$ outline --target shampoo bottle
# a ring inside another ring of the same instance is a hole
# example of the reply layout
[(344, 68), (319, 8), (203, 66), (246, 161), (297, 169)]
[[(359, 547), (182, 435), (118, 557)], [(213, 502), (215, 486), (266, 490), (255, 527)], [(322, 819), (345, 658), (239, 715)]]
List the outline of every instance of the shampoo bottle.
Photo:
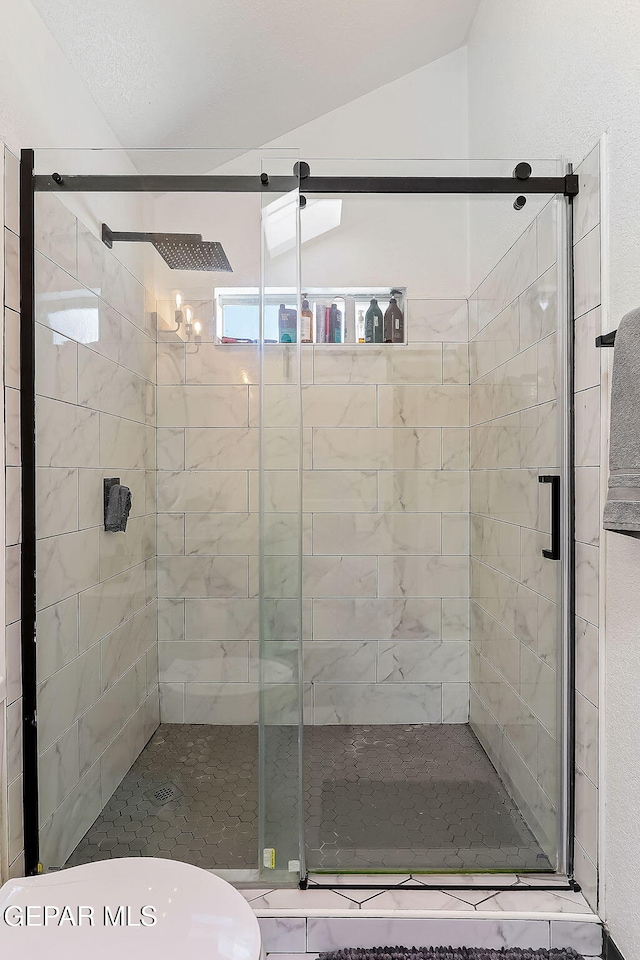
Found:
[(364, 313), (361, 309), (358, 313), (356, 327), (356, 341), (359, 343), (365, 343), (365, 318)]
[(313, 316), (307, 299), (306, 298), (302, 300), (301, 321), (300, 327), (301, 329), (301, 343), (312, 343), (312, 324)]
[(285, 304), (281, 303), (279, 309), (278, 319), (279, 329), (279, 341), (285, 343), (292, 343), (296, 342), (296, 310), (291, 308), (287, 308)]
[(395, 298), (391, 296), (389, 304), (384, 316), (384, 343), (404, 343), (404, 315), (399, 307)]
[(329, 338), (329, 342), (334, 343), (342, 343), (342, 314), (336, 303), (332, 303), (330, 309)]
[(370, 343), (379, 343), (383, 342), (383, 316), (378, 304), (377, 300), (373, 298), (367, 311), (365, 317), (365, 342)]

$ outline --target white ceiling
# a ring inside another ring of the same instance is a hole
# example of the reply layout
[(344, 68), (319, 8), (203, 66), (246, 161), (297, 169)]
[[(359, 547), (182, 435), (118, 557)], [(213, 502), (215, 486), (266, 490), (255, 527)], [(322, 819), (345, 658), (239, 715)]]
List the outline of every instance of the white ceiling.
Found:
[[(479, 0), (223, 0), (31, 0), (86, 86), (123, 146), (258, 146), (453, 51), (465, 43)], [(389, 136), (393, 135), (393, 117), (389, 117)]]

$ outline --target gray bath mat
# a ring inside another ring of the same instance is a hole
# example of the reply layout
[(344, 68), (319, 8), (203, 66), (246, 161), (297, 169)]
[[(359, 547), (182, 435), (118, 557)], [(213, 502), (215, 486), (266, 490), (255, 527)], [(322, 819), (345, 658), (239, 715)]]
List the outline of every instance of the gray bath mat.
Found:
[(493, 949), (464, 947), (460, 948), (446, 947), (407, 948), (403, 947), (379, 947), (377, 948), (349, 948), (344, 950), (321, 953), (320, 960), (580, 960), (580, 956), (572, 948), (560, 949), (537, 949), (507, 948)]

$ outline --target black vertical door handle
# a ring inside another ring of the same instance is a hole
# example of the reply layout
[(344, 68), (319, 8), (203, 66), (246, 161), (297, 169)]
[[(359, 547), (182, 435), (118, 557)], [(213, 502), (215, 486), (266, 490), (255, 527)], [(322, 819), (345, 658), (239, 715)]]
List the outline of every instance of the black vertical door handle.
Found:
[(560, 542), (561, 532), (560, 527), (561, 495), (561, 477), (558, 475), (538, 475), (539, 482), (551, 484), (551, 549), (543, 549), (542, 554), (546, 559), (556, 560), (560, 560)]

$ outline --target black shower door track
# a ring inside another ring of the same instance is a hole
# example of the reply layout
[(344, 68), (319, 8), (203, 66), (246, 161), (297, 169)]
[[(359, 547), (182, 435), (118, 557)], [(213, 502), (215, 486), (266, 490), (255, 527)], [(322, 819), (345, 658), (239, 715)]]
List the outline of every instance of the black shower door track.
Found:
[[(559, 177), (390, 177), (313, 177), (302, 172), (305, 165), (300, 164), (301, 175), (270, 177), (264, 173), (260, 176), (174, 175), (70, 175), (53, 172), (49, 175), (35, 175), (35, 151), (30, 148), (21, 150), (20, 169), (20, 409), (22, 524), (21, 562), (21, 657), (23, 693), (23, 814), (25, 875), (35, 875), (41, 871), (39, 841), (36, 625), (36, 436), (35, 401), (35, 192), (177, 192), (285, 193), (299, 188), (307, 195), (338, 194), (419, 195), (437, 194), (504, 195), (551, 194), (566, 196), (570, 203), (579, 191), (578, 177), (571, 172)], [(569, 872), (573, 855), (573, 830), (569, 830)], [(573, 465), (570, 461), (568, 482), (572, 483)], [(571, 822), (573, 804), (571, 800), (568, 813)], [(572, 788), (571, 770), (568, 782)]]

